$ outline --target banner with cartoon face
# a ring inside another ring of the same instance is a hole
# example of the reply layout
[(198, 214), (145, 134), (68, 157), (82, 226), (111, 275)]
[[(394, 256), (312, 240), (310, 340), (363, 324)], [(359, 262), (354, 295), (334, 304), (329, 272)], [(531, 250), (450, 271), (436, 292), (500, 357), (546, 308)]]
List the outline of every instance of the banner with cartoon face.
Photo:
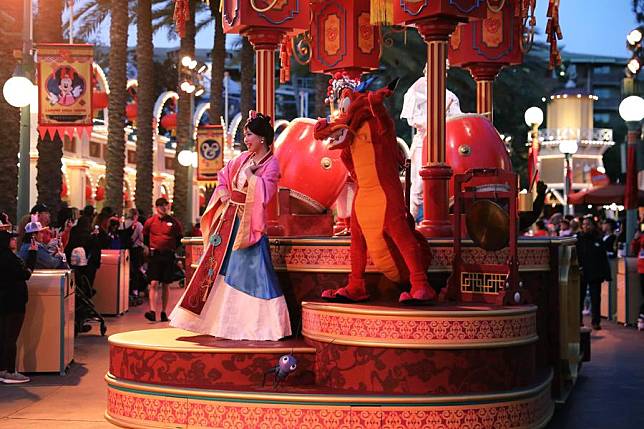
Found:
[(41, 137), (48, 133), (52, 139), (56, 133), (71, 136), (76, 132), (79, 136), (91, 133), (92, 123), (92, 79), (93, 45), (45, 44), (37, 44), (38, 74), (39, 129)]
[(224, 144), (225, 140), (222, 125), (209, 125), (197, 128), (197, 151), (198, 157), (197, 180), (204, 181), (214, 181), (217, 177), (217, 172), (224, 166)]

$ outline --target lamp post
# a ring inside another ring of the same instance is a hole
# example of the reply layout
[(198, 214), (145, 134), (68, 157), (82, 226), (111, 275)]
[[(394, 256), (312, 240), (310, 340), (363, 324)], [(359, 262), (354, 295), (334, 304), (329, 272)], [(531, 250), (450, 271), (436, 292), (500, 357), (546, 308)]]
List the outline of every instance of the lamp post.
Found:
[(34, 94), (38, 91), (29, 78), (33, 68), (32, 45), (32, 0), (23, 0), (22, 63), (16, 70), (13, 77), (7, 80), (3, 86), (3, 94), (8, 103), (13, 106), (21, 108), (20, 117), (20, 135), (18, 191), (17, 219), (20, 219), (29, 212), (30, 168), (30, 159), (29, 155), (30, 149), (30, 103), (35, 99)]
[(626, 224), (626, 238), (628, 243), (633, 239), (637, 226), (638, 193), (636, 157), (637, 144), (641, 130), (641, 122), (644, 117), (644, 99), (638, 96), (630, 96), (623, 99), (619, 106), (619, 114), (626, 123), (628, 128), (627, 141), (627, 164), (624, 206), (627, 211)]
[(539, 178), (538, 171), (538, 163), (539, 145), (538, 128), (543, 122), (543, 111), (538, 107), (529, 107), (524, 114), (524, 119), (526, 123), (531, 129), (531, 145), (528, 152), (528, 183), (530, 187)]
[(565, 161), (564, 164), (564, 200), (565, 204), (563, 209), (564, 215), (574, 214), (574, 208), (567, 202), (572, 189), (573, 176), (572, 172), (573, 168), (572, 161), (572, 156), (578, 151), (578, 143), (574, 140), (564, 140), (559, 145), (559, 150), (564, 156)]
[(187, 208), (188, 212), (192, 220), (193, 212), (193, 184), (194, 170), (197, 166), (198, 161), (196, 152), (191, 151), (193, 150), (184, 149), (179, 152), (178, 156), (178, 160), (179, 164), (183, 166), (188, 168), (188, 183), (187, 196), (188, 204)]

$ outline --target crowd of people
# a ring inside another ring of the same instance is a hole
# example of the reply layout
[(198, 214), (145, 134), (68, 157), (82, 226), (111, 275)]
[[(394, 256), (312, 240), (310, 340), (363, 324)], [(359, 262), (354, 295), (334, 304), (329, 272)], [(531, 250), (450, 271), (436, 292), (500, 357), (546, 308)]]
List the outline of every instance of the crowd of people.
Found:
[[(169, 283), (180, 280), (184, 274), (181, 263), (177, 262), (176, 255), (183, 233), (182, 224), (169, 213), (169, 203), (164, 197), (155, 201), (155, 213), (147, 219), (143, 219), (139, 210), (130, 207), (121, 217), (111, 207), (104, 207), (97, 213), (91, 204), (82, 209), (61, 207), (56, 222), (52, 222), (50, 209), (40, 202), (31, 209), (30, 214), (21, 219), (15, 229), (5, 213), (0, 214), (0, 269), (3, 274), (0, 290), (0, 382), (8, 384), (29, 382), (28, 377), (16, 371), (17, 343), (24, 319), (28, 297), (27, 282), (34, 269), (73, 269), (76, 275), (77, 288), (83, 288), (83, 293), (91, 298), (95, 291), (93, 287), (97, 272), (101, 265), (101, 251), (108, 249), (128, 249), (130, 254), (130, 270), (129, 289), (131, 305), (142, 305), (145, 293), (149, 294), (150, 309), (144, 316), (154, 322), (159, 311), (161, 321), (167, 321), (168, 287)], [(91, 327), (83, 322), (83, 315), (76, 306), (77, 332), (87, 332)]]

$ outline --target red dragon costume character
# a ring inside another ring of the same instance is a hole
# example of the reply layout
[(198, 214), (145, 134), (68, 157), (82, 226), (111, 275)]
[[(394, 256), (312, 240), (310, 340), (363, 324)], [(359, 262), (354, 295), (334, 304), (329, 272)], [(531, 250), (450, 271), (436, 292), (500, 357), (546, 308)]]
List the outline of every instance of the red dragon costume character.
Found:
[(370, 81), (364, 82), (357, 86), (348, 79), (343, 78), (334, 80), (331, 92), (337, 99), (339, 110), (333, 118), (319, 119), (315, 126), (314, 135), (317, 140), (329, 139), (329, 148), (342, 150), (342, 159), (357, 185), (351, 219), (351, 272), (348, 284), (342, 288), (324, 291), (322, 297), (328, 300), (356, 302), (368, 299), (364, 277), (368, 252), (375, 265), (390, 280), (401, 283), (408, 281), (412, 284), (410, 291), (401, 293), (399, 301), (406, 304), (418, 304), (427, 303), (435, 299), (436, 293), (429, 285), (426, 273), (430, 260), (430, 249), (425, 239), (414, 229), (413, 222), (406, 207), (398, 170), (401, 155), (397, 144), (394, 123), (382, 102), (393, 93), (397, 80), (387, 86), (376, 91), (365, 91)]

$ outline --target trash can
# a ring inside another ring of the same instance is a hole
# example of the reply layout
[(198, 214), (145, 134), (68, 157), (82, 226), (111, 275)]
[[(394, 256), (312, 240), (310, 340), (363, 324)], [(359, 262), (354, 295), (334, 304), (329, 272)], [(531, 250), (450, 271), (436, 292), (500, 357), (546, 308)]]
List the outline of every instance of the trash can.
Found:
[(118, 250), (104, 249), (101, 253), (101, 266), (97, 271), (93, 287), (97, 291), (92, 299), (95, 305), (97, 311), (103, 315), (112, 315), (114, 316), (124, 314), (129, 308), (129, 250)]
[(18, 340), (16, 369), (21, 372), (57, 372), (63, 376), (68, 365), (72, 362), (74, 355), (75, 292), (75, 282), (73, 272), (69, 270), (35, 270), (28, 282), (29, 299), (27, 304), (24, 323)]
[(618, 259), (617, 270), (617, 322), (627, 325), (637, 323), (638, 314), (642, 298), (640, 293), (639, 276), (637, 269), (637, 257), (627, 257)]

